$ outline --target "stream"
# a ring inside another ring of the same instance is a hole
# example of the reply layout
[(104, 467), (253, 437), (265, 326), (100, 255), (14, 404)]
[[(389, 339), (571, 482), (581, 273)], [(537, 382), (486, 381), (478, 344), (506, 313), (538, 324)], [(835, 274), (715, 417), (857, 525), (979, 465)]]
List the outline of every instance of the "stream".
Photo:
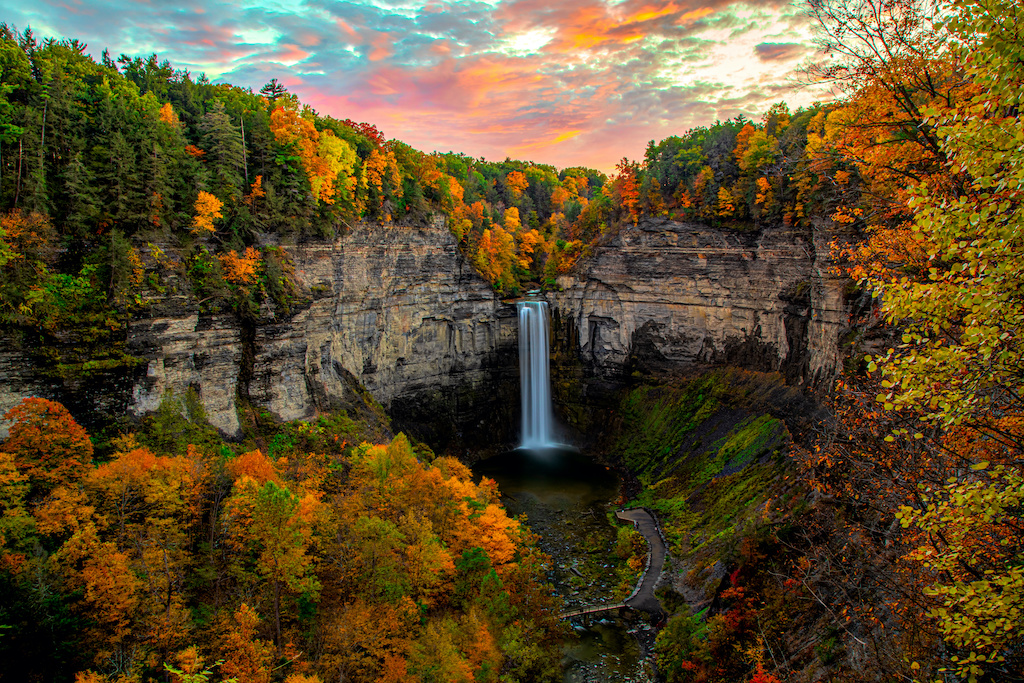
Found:
[[(616, 539), (616, 527), (611, 519), (614, 501), (619, 492), (618, 476), (590, 457), (568, 448), (550, 448), (539, 450), (518, 449), (479, 462), (473, 467), (474, 473), (496, 480), (509, 515), (526, 514), (528, 526), (541, 537), (539, 545), (553, 560), (547, 577), (565, 601), (565, 609), (619, 601), (624, 595), (614, 595), (622, 582), (615, 569), (623, 563), (613, 556)], [(573, 623), (579, 640), (569, 642), (564, 651), (563, 665), (566, 683), (645, 682), (652, 680), (642, 654), (653, 642), (654, 633), (641, 618), (627, 619), (606, 617), (598, 619), (587, 627)], [(626, 593), (633, 589), (630, 581)]]

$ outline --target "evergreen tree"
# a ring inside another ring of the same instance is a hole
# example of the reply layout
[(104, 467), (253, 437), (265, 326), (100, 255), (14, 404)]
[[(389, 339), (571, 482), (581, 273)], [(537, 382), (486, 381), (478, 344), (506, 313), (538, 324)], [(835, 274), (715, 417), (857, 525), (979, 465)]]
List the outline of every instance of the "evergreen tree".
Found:
[(211, 189), (219, 196), (226, 199), (240, 197), (243, 181), (241, 172), (244, 165), (243, 146), (239, 128), (233, 125), (225, 110), (224, 102), (217, 100), (203, 118), (200, 127), (203, 137), (204, 148), (209, 169)]

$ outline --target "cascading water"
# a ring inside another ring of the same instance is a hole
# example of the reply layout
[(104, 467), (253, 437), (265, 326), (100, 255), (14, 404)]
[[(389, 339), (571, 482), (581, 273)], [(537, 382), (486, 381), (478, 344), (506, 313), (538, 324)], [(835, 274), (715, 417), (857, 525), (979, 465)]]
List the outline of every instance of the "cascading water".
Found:
[(552, 436), (552, 416), (549, 369), (549, 328), (546, 301), (526, 300), (517, 303), (519, 318), (519, 347), (522, 417), (522, 438), (521, 447), (527, 449), (550, 448), (556, 446)]

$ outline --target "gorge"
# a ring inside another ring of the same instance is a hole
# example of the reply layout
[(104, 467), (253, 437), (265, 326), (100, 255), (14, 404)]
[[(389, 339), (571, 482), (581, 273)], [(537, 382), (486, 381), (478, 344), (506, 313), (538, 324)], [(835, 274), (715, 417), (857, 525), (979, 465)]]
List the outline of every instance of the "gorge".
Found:
[[(40, 374), (25, 349), (12, 340), (0, 354), (0, 409), (6, 410), (27, 395), (51, 396), (81, 409), (82, 413), (143, 415), (155, 409), (166, 392), (183, 395), (190, 387), (197, 391), (211, 424), (227, 436), (238, 434), (237, 396), (285, 420), (312, 418), (319, 411), (360, 403), (360, 383), (394, 420), (395, 426), (443, 449), (471, 440), (510, 444), (518, 437), (517, 316), (464, 261), (451, 234), (442, 223), (423, 228), (361, 224), (334, 242), (287, 247), (305, 301), (286, 317), (265, 304), (257, 324), (247, 329), (231, 314), (203, 312), (182, 280), (172, 280), (165, 293), (146, 292), (149, 314), (136, 317), (128, 331), (128, 348), (144, 362), (134, 371), (102, 384), (68, 384)], [(839, 339), (846, 325), (841, 281), (828, 273), (828, 233), (777, 227), (747, 233), (647, 218), (606, 240), (577, 273), (559, 278), (559, 290), (547, 294), (554, 319), (552, 345), (573, 357), (573, 366), (553, 366), (556, 396), (561, 373), (572, 372), (581, 381), (577, 391), (559, 396), (558, 407), (571, 428), (587, 425), (567, 413), (602, 404), (602, 393), (620, 385), (637, 369), (655, 373), (715, 364), (781, 372), (794, 383), (807, 383), (834, 370), (839, 360)]]

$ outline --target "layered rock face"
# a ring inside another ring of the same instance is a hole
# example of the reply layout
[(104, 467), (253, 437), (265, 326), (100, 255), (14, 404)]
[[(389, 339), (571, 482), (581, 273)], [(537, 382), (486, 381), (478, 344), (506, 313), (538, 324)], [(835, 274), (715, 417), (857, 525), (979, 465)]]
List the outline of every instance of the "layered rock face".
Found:
[[(298, 283), (310, 302), (286, 318), (276, 319), (269, 304), (256, 323), (243, 324), (232, 314), (202, 315), (183, 282), (174, 297), (155, 302), (152, 316), (134, 321), (128, 334), (131, 354), (146, 361), (135, 374), (108, 378), (93, 386), (60, 386), (40, 378), (16, 349), (0, 352), (0, 407), (7, 408), (25, 395), (43, 395), (77, 406), (82, 415), (99, 410), (106, 416), (145, 414), (156, 409), (167, 392), (181, 396), (191, 389), (198, 394), (213, 425), (228, 435), (239, 434), (238, 396), (284, 420), (313, 418), (319, 411), (365, 403), (367, 391), (395, 420), (394, 426), (442, 448), (501, 446), (516, 441), (519, 425), (517, 323), (515, 307), (501, 302), (461, 256), (450, 232), (440, 222), (426, 229), (361, 225), (334, 242), (288, 247)], [(597, 250), (575, 275), (560, 278), (561, 291), (549, 294), (553, 319), (555, 400), (569, 424), (584, 426), (570, 411), (585, 414), (634, 370), (657, 373), (708, 363), (781, 371), (795, 384), (830, 374), (838, 361), (838, 340), (846, 322), (841, 282), (826, 275), (827, 239), (810, 230), (776, 228), (750, 234), (653, 219), (628, 228)]]
[(696, 364), (730, 364), (759, 370), (782, 371), (791, 382), (802, 383), (833, 372), (838, 360), (838, 340), (846, 322), (841, 281), (827, 275), (828, 239), (809, 229), (775, 228), (753, 233), (721, 230), (660, 219), (649, 219), (626, 229), (597, 250), (576, 275), (560, 277), (561, 292), (553, 295), (562, 344), (573, 348), (594, 378), (612, 379), (630, 367), (656, 372)]
[(142, 320), (133, 325), (133, 349), (150, 360), (146, 375), (135, 384), (129, 410), (138, 415), (153, 410), (167, 390), (178, 394), (192, 387), (198, 391), (212, 424), (230, 435), (239, 431), (235, 396), (245, 395), (257, 406), (285, 420), (307, 419), (332, 408), (350, 406), (362, 391), (360, 384), (396, 419), (396, 428), (409, 428), (420, 437), (442, 445), (464, 438), (509, 438), (517, 388), (515, 311), (497, 301), (488, 285), (464, 262), (450, 233), (442, 224), (423, 229), (362, 225), (335, 242), (289, 247), (299, 287), (312, 293), (313, 303), (286, 319), (276, 320), (268, 308), (262, 320), (247, 329), (231, 317), (189, 315)]
[(284, 419), (302, 419), (332, 407), (356, 388), (354, 378), (395, 418), (397, 424), (436, 444), (465, 438), (507, 440), (518, 393), (517, 355), (517, 323), (513, 308), (500, 304), (490, 288), (459, 255), (455, 241), (443, 225), (424, 230), (363, 226), (338, 242), (292, 250), (297, 278), (302, 285), (322, 295), (309, 308), (286, 320), (256, 327), (253, 378), (248, 392), (252, 399)]

